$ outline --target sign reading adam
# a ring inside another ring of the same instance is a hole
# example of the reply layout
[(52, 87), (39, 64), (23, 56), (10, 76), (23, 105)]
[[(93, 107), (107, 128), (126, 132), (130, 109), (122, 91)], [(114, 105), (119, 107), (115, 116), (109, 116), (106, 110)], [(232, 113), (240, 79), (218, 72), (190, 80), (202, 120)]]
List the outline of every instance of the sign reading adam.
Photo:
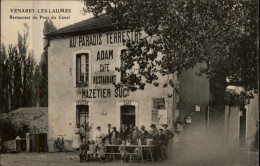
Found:
[[(81, 47), (88, 47), (93, 46), (106, 45), (106, 47), (91, 47), (96, 51), (92, 51), (93, 55), (91, 55), (92, 61), (93, 72), (91, 73), (92, 77), (92, 84), (96, 86), (93, 87), (101, 87), (99, 88), (88, 88), (82, 90), (82, 98), (109, 98), (114, 97), (118, 98), (125, 97), (129, 96), (129, 91), (124, 88), (109, 88), (108, 84), (115, 84), (117, 79), (116, 78), (117, 76), (114, 70), (115, 66), (110, 65), (115, 65), (116, 59), (114, 58), (120, 58), (120, 55), (113, 55), (118, 52), (116, 47), (111, 47), (108, 45), (117, 44), (123, 44), (124, 42), (129, 40), (138, 42), (140, 40), (141, 32), (138, 30), (124, 30), (122, 31), (111, 32), (100, 34), (94, 34), (70, 38), (70, 48)], [(100, 88), (105, 86), (107, 88)]]

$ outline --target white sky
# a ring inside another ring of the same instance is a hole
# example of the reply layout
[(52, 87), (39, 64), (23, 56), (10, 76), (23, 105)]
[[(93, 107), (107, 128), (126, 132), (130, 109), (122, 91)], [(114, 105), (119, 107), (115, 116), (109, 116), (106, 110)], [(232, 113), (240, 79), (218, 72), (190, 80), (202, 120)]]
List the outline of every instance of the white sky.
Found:
[[(48, 16), (56, 16), (56, 19), (52, 19), (53, 23), (58, 29), (63, 27), (83, 20), (89, 18), (93, 16), (92, 14), (82, 15), (80, 12), (84, 6), (83, 2), (78, 0), (70, 1), (66, 0), (54, 1), (40, 1), (42, 0), (37, 1), (33, 0), (23, 1), (15, 1), (1, 0), (1, 42), (7, 46), (10, 44), (17, 45), (17, 35), (19, 31), (23, 35), (24, 28), (23, 23), (27, 23), (30, 28), (29, 45), (29, 49), (33, 50), (35, 55), (35, 59), (39, 62), (41, 53), (43, 52), (43, 32), (44, 19), (39, 19), (39, 15)], [(42, 14), (38, 13), (12, 13), (10, 9), (59, 9), (64, 8), (71, 9), (71, 13), (46, 13)], [(31, 16), (35, 15), (38, 16), (38, 19), (9, 19), (10, 15), (17, 16)], [(70, 16), (70, 19), (58, 19), (59, 15)]]

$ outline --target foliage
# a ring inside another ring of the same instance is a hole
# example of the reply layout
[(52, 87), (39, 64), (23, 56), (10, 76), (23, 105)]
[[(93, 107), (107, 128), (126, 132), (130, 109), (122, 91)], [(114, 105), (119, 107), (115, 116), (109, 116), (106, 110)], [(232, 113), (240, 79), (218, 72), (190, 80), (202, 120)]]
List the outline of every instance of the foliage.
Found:
[(224, 104), (231, 106), (238, 106), (240, 110), (246, 109), (245, 108), (245, 106), (249, 104), (250, 104), (250, 99), (253, 99), (254, 97), (252, 93), (248, 93), (244, 91), (241, 91), (240, 93), (233, 91), (229, 91), (225, 93), (225, 100), (226, 98), (225, 102), (227, 102)]
[[(165, 0), (116, 0), (84, 0), (86, 7), (84, 12), (91, 12), (96, 16), (103, 12), (112, 15), (114, 26), (118, 28), (138, 29), (142, 29), (144, 38), (137, 43), (132, 41), (126, 41), (128, 56), (125, 56), (125, 66), (116, 69), (124, 74), (120, 86), (127, 86), (133, 91), (140, 89), (144, 89), (146, 83), (157, 85), (158, 75), (167, 75), (175, 73), (181, 74), (184, 70), (193, 68), (196, 64), (201, 63), (207, 64), (196, 73), (200, 76), (205, 76), (209, 79), (213, 96), (217, 96), (224, 99), (225, 89), (228, 85), (234, 85), (243, 87), (246, 92), (253, 91), (257, 94), (257, 64), (258, 60), (256, 52), (257, 48), (256, 28), (257, 24), (257, 8), (258, 4), (256, 0), (239, 0), (235, 1), (217, 0), (208, 1), (200, 0), (183, 0), (179, 1)], [(173, 85), (171, 79), (167, 85)]]
[(6, 46), (2, 44), (1, 46), (0, 59), (1, 59), (0, 64), (0, 75), (1, 91), (0, 95), (1, 101), (1, 112), (7, 112), (16, 109), (20, 107), (25, 107), (36, 106), (37, 99), (35, 96), (36, 91), (34, 78), (34, 74), (36, 63), (34, 58), (34, 54), (32, 51), (28, 51), (28, 46), (27, 42), (29, 34), (29, 28), (27, 24), (24, 24), (24, 34), (18, 33), (17, 45), (9, 45), (6, 49)]
[(3, 142), (5, 141), (14, 140), (18, 135), (21, 138), (25, 138), (27, 133), (29, 132), (29, 127), (28, 125), (23, 123), (20, 125), (16, 125), (9, 120), (11, 119), (5, 118), (0, 118), (0, 136)]
[[(27, 24), (24, 24), (24, 34), (18, 33), (17, 41), (17, 45), (8, 45), (8, 47), (2, 44), (1, 46), (0, 55), (0, 106), (1, 104), (0, 112), (6, 112), (14, 110), (20, 107), (48, 106), (48, 54), (46, 49), (42, 54), (39, 66), (36, 62), (33, 51), (28, 50), (29, 27)], [(45, 20), (44, 26), (43, 33), (45, 33), (56, 30), (56, 29), (52, 22)]]

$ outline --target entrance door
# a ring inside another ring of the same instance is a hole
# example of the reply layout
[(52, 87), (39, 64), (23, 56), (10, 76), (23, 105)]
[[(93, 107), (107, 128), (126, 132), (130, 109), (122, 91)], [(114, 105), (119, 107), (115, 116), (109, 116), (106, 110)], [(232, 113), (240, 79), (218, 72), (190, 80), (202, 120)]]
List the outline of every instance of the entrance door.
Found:
[(80, 126), (80, 131), (82, 142), (88, 141), (89, 139), (89, 132), (88, 132), (86, 124), (90, 123), (89, 122), (89, 106), (87, 105), (77, 105), (77, 124), (81, 125)]
[(133, 124), (135, 127), (135, 106), (129, 105), (124, 105), (120, 107), (121, 111), (121, 125), (124, 124), (128, 126), (131, 124)]
[(239, 135), (239, 140), (240, 148), (245, 148), (246, 144), (246, 110), (244, 110), (240, 112), (240, 120)]

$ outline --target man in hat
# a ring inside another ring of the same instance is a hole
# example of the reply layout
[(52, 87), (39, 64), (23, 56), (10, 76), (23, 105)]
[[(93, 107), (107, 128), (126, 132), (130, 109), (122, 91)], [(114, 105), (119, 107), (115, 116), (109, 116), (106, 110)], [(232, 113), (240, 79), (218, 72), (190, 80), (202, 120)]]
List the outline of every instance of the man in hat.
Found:
[(159, 135), (158, 135), (156, 140), (155, 142), (156, 148), (155, 146), (156, 150), (156, 157), (155, 159), (159, 160), (167, 158), (166, 157), (166, 147), (165, 149), (166, 140), (165, 135), (163, 133), (163, 129), (159, 129)]
[(120, 132), (120, 135), (122, 140), (126, 140), (126, 138), (128, 134), (128, 130), (125, 124), (122, 124)]
[(164, 131), (163, 129), (163, 134), (165, 137), (165, 142), (166, 152), (164, 157), (167, 159), (168, 158), (168, 154), (171, 154), (171, 146), (170, 142), (174, 136), (174, 133), (170, 130), (168, 129), (168, 125), (166, 124), (163, 125)]
[(108, 140), (110, 144), (111, 141), (111, 132), (112, 134), (111, 128), (111, 124), (107, 124), (107, 128), (108, 128), (106, 133), (106, 137)]
[(163, 134), (165, 137), (165, 143), (167, 147), (169, 144), (169, 140), (173, 138), (174, 135), (173, 132), (168, 129), (168, 125), (166, 124), (161, 125), (163, 126), (164, 130), (163, 129)]
[(149, 133), (152, 139), (156, 140), (159, 133), (159, 132), (155, 125), (153, 124), (151, 124), (150, 128), (151, 126), (151, 131), (150, 129)]
[(143, 144), (147, 143), (145, 142), (148, 137), (149, 139), (149, 134), (147, 130), (145, 130), (145, 126), (142, 125), (141, 128), (141, 140), (142, 144)]

